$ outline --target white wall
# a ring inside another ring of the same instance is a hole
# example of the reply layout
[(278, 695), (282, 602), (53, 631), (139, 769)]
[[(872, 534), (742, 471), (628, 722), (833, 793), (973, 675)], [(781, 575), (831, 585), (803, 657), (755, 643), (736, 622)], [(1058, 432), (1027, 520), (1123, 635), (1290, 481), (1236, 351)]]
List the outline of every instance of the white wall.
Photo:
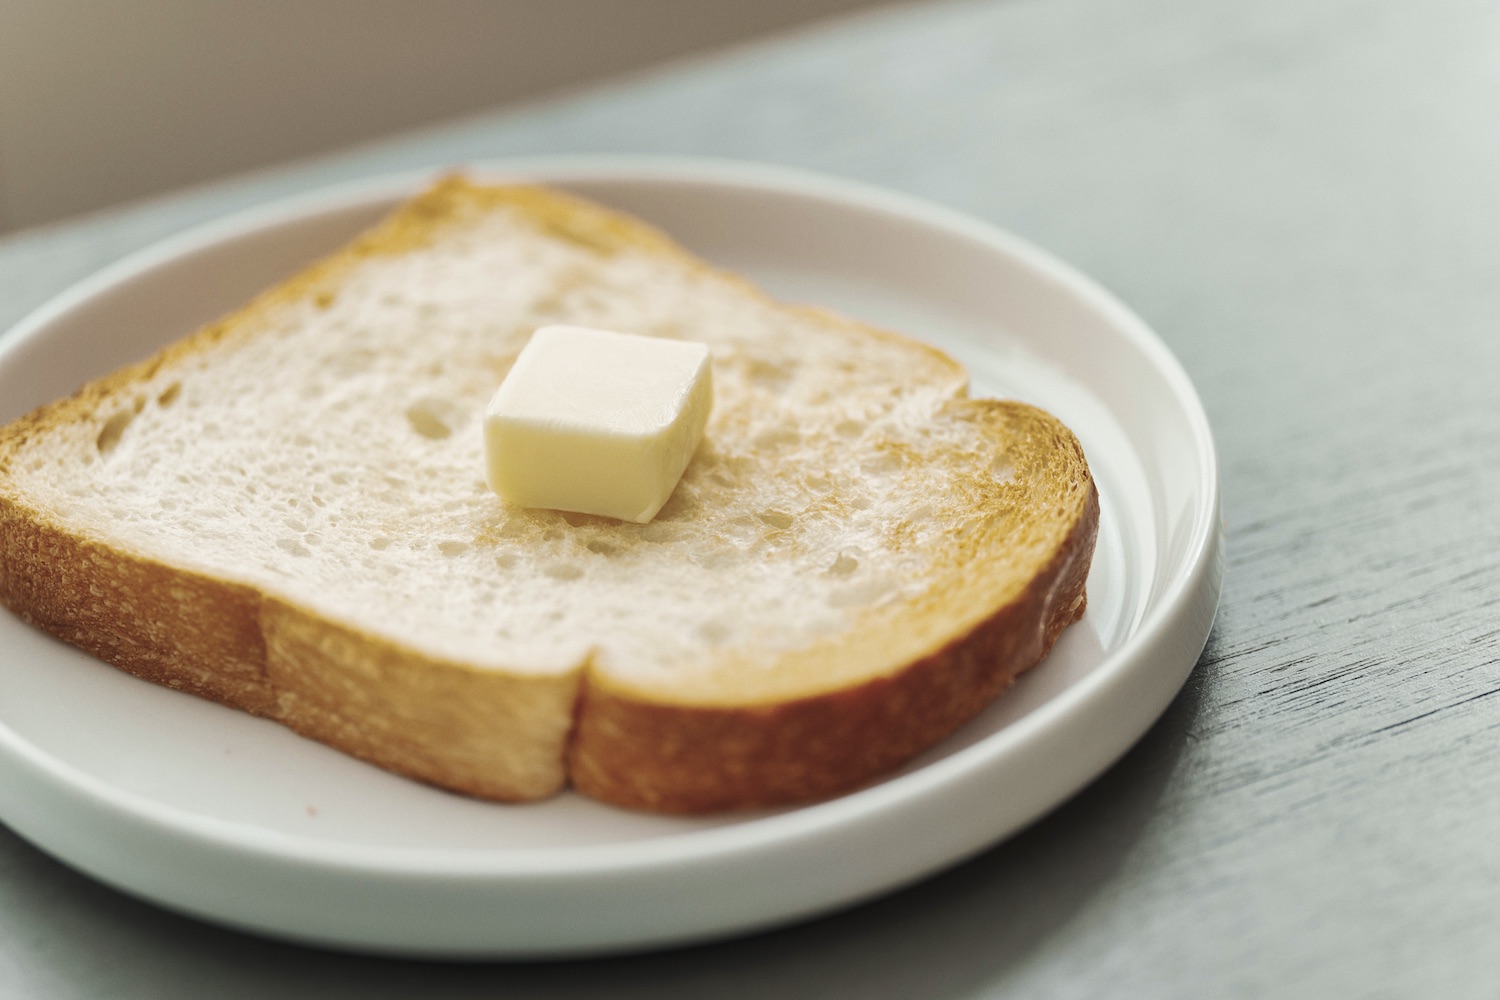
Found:
[(222, 175), (319, 152), (576, 85), (867, 4), (866, 0), (227, 0), (0, 0), (0, 231), (33, 225)]

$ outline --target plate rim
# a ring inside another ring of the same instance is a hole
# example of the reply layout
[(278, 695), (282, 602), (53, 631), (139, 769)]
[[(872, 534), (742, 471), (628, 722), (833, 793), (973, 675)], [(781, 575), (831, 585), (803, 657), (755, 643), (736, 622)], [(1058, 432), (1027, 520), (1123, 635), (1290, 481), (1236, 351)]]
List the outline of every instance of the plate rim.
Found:
[[(1098, 311), (1115, 332), (1125, 335), (1164, 378), (1191, 431), (1200, 487), (1193, 497), (1191, 538), (1168, 585), (1125, 639), (1085, 676), (994, 734), (912, 771), (835, 799), (726, 825), (621, 842), (549, 847), (451, 848), (334, 843), (206, 817), (122, 789), (49, 755), (0, 722), (0, 752), (58, 790), (160, 834), (234, 851), (250, 859), (344, 874), (403, 879), (478, 879), (490, 883), (529, 883), (705, 862), (788, 847), (854, 827), (895, 807), (933, 795), (1069, 721), (1115, 685), (1192, 612), (1194, 652), (1169, 685), (1174, 696), (1196, 663), (1216, 612), (1223, 572), (1220, 472), (1207, 415), (1186, 371), (1159, 336), (1114, 295), (1070, 264), (993, 224), (929, 201), (857, 181), (786, 167), (707, 158), (640, 156), (519, 157), (426, 167), (338, 182), (268, 201), (195, 225), (127, 254), (49, 298), (0, 335), (0, 364), (58, 320), (108, 290), (193, 252), (305, 218), (399, 198), (439, 174), (460, 169), (485, 177), (527, 178), (561, 186), (589, 181), (708, 184), (780, 195), (811, 196), (958, 234), (1001, 254)], [(1050, 796), (1051, 804), (1024, 822), (1032, 822), (1102, 773), (1103, 768)], [(1022, 823), (981, 838), (980, 850), (1015, 832)], [(1154, 721), (1171, 701), (1170, 696), (1149, 714)], [(1144, 732), (1144, 728), (1110, 759), (1117, 759)]]

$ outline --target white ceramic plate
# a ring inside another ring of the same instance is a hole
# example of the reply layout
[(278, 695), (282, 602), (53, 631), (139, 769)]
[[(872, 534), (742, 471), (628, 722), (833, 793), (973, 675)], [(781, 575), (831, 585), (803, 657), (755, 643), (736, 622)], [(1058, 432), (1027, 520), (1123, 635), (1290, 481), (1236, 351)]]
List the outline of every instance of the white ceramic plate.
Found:
[[(534, 806), (503, 806), (467, 800), (383, 773), (270, 723), (131, 678), (0, 613), (0, 819), (60, 860), (125, 891), (212, 921), (300, 941), (395, 953), (481, 957), (601, 953), (718, 937), (821, 913), (917, 879), (995, 843), (1067, 798), (1123, 754), (1170, 702), (1194, 664), (1212, 626), (1222, 569), (1216, 462), (1207, 421), (1188, 379), (1163, 344), (1115, 299), (1067, 266), (999, 230), (938, 208), (850, 183), (766, 168), (688, 161), (572, 160), (484, 165), (481, 174), (538, 178), (647, 218), (714, 263), (744, 273), (784, 298), (816, 302), (932, 341), (970, 365), (976, 391), (1017, 397), (1050, 408), (1078, 433), (1098, 481), (1103, 514), (1085, 618), (1066, 632), (1049, 658), (974, 722), (887, 781), (831, 802), (790, 810), (699, 819), (629, 814), (568, 794)], [(0, 340), (0, 420), (7, 420), (194, 328), (352, 235), (423, 181), (410, 176), (337, 188), (236, 216), (130, 257), (43, 307)]]

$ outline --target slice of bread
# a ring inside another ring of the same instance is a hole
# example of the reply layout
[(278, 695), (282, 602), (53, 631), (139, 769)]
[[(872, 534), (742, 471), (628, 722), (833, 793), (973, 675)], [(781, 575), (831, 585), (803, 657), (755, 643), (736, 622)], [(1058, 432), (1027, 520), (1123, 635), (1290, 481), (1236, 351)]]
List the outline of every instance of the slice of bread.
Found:
[[(692, 812), (800, 801), (840, 793), (884, 774), (962, 725), (1041, 657), (1082, 610), (1098, 518), (1098, 498), (1077, 440), (1055, 419), (1029, 405), (967, 398), (964, 370), (936, 349), (820, 311), (777, 304), (741, 280), (712, 270), (642, 223), (565, 195), (531, 187), (485, 187), (454, 177), (416, 198), (345, 249), (149, 360), (114, 373), (0, 430), (0, 600), (25, 619), (136, 675), (280, 721), (301, 733), (407, 776), (499, 801), (542, 798), (565, 786), (623, 806)], [(706, 437), (666, 507), (648, 525), (507, 506), (485, 487), (480, 420), (484, 406), (533, 329), (554, 322), (701, 341), (711, 346), (716, 401)]]

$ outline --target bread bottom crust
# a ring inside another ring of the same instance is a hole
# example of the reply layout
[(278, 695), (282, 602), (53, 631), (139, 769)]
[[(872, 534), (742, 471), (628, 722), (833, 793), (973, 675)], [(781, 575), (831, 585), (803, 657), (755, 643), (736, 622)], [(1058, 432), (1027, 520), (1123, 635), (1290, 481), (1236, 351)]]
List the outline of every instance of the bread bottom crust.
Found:
[[(822, 695), (767, 706), (707, 707), (669, 705), (624, 696), (575, 677), (514, 679), (441, 663), (271, 601), (254, 588), (189, 573), (90, 543), (0, 500), (0, 600), (25, 620), (138, 677), (278, 721), (312, 738), (406, 776), (471, 795), (506, 801), (545, 798), (568, 781), (582, 794), (628, 808), (695, 813), (803, 802), (848, 792), (888, 773), (969, 721), (1047, 654), (1065, 627), (1081, 617), (1098, 524), (1098, 493), (1091, 488), (1090, 500), (1063, 547), (1020, 596), (959, 638), (891, 675)], [(528, 744), (517, 766), (517, 744)]]
[(0, 495), (0, 602), (23, 620), (139, 678), (280, 722), (298, 733), (399, 774), (445, 788), (499, 801), (529, 801), (553, 795), (565, 785), (563, 761), (577, 697), (578, 671), (555, 676), (515, 676), (442, 661), (341, 626), (241, 584), (163, 564), (81, 538)]
[(1082, 516), (1045, 570), (1018, 597), (963, 636), (893, 674), (830, 693), (769, 706), (716, 708), (667, 705), (641, 700), (585, 684), (568, 761), (569, 776), (577, 791), (613, 805), (667, 812), (698, 813), (811, 801), (853, 790), (883, 776), (954, 732), (1004, 692), (1020, 674), (1040, 662), (1067, 626), (1082, 616), (1086, 603), (1085, 586), (1098, 533), (1099, 497), (1093, 486)]
[(277, 715), (275, 694), (265, 676), (265, 648), (259, 621), (260, 594), (257, 590), (172, 569), (80, 538), (0, 496), (0, 601), (24, 620), (138, 677), (264, 717)]

